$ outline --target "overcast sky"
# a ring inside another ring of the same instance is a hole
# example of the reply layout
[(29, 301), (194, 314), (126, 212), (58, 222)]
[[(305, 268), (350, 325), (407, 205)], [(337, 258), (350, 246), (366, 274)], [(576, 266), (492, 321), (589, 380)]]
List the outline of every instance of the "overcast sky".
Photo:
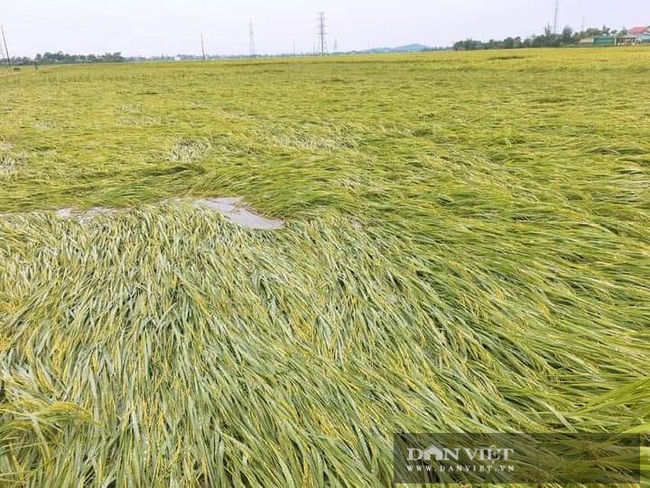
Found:
[[(553, 22), (555, 0), (274, 0), (18, 0), (0, 0), (0, 22), (4, 25), (11, 54), (32, 56), (40, 52), (100, 53), (121, 51), (125, 55), (201, 54), (200, 36), (203, 32), (207, 54), (246, 54), (249, 49), (249, 19), (253, 20), (256, 51), (261, 54), (290, 53), (295, 45), (298, 52), (312, 52), (316, 38), (318, 12), (325, 11), (330, 51), (336, 41), (341, 51), (420, 43), (432, 46), (446, 46), (465, 38), (485, 39), (541, 33), (545, 24)], [(583, 20), (587, 26), (632, 27), (638, 25), (650, 25), (650, 0), (560, 0), (559, 26), (569, 25), (580, 30)]]

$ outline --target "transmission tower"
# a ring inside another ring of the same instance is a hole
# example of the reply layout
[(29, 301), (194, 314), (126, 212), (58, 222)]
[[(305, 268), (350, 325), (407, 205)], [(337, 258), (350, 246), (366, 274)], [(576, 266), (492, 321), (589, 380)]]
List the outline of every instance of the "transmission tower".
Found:
[(249, 40), (250, 58), (254, 58), (256, 54), (255, 49), (254, 28), (252, 19), (250, 19), (249, 24)]
[(554, 19), (553, 30), (553, 34), (557, 34), (558, 17), (559, 11), (559, 0), (556, 0), (555, 5)]
[(326, 31), (325, 16), (324, 12), (320, 12), (318, 18), (318, 35), (319, 41), (320, 55), (323, 56), (326, 54)]
[(13, 67), (12, 66), (12, 63), (10, 54), (8, 49), (7, 44), (6, 38), (3, 26), (1, 24), (0, 27), (0, 31), (2, 35), (2, 39), (4, 46), (4, 50), (7, 60), (9, 68)]
[(200, 40), (201, 38), (201, 44), (202, 56), (204, 62), (206, 60), (206, 56), (204, 42), (203, 34), (201, 32)]
[(335, 38), (333, 47), (334, 53), (334, 54), (338, 54), (338, 42), (336, 38)]

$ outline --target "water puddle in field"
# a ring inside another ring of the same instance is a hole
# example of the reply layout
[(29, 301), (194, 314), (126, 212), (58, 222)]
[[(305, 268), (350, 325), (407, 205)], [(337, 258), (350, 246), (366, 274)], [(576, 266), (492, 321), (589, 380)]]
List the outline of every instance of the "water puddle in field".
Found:
[[(189, 203), (195, 208), (209, 210), (220, 213), (231, 222), (238, 225), (252, 229), (263, 230), (276, 230), (284, 227), (284, 220), (263, 217), (252, 210), (244, 201), (242, 197), (227, 197), (229, 198), (195, 199), (178, 199), (167, 201), (170, 203)], [(115, 215), (123, 210), (104, 207), (96, 207), (86, 210), (71, 207), (57, 210), (56, 214), (59, 218), (66, 219), (74, 219), (81, 223), (86, 223), (96, 217), (103, 215)], [(0, 218), (7, 216), (11, 214), (0, 214)]]
[(205, 208), (222, 213), (227, 219), (236, 224), (254, 229), (271, 230), (281, 229), (284, 225), (283, 220), (266, 218), (255, 213), (245, 206), (242, 197), (232, 197), (228, 198), (204, 199), (194, 201), (194, 206)]

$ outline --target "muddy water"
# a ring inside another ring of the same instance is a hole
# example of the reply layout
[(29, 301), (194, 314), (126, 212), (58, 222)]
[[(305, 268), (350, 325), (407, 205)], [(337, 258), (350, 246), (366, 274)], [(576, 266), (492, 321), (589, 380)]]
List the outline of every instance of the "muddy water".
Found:
[(285, 223), (281, 220), (265, 218), (251, 211), (244, 205), (241, 197), (231, 197), (229, 198), (204, 199), (195, 201), (195, 206), (201, 207), (220, 212), (233, 223), (254, 229), (258, 229), (275, 230), (283, 227)]

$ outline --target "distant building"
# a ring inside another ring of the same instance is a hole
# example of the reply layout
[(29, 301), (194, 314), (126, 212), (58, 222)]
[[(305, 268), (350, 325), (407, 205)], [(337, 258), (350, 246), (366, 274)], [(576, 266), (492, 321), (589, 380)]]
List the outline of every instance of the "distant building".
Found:
[(626, 34), (608, 35), (601, 35), (591, 38), (583, 39), (580, 44), (592, 44), (596, 46), (611, 46), (630, 45), (650, 42), (650, 28), (647, 28), (647, 32), (639, 29), (646, 29), (644, 28), (638, 28), (633, 30), (636, 32), (632, 34), (632, 30)]
[(629, 45), (636, 44), (637, 42), (637, 38), (628, 34), (629, 35), (618, 35), (616, 39), (616, 44), (619, 45)]
[(628, 31), (628, 35), (635, 38), (635, 42), (640, 43), (645, 43), (650, 42), (650, 26), (642, 26), (633, 28)]
[(598, 35), (600, 36), (595, 36), (593, 39), (593, 44), (597, 46), (615, 46), (617, 42), (617, 40), (616, 36), (612, 35)]
[(628, 30), (628, 34), (632, 36), (639, 37), (647, 34), (650, 35), (650, 26), (643, 26), (641, 27), (636, 27)]
[(607, 34), (599, 35), (582, 39), (579, 41), (579, 45), (611, 46), (630, 45), (644, 43), (650, 43), (650, 26), (646, 27), (636, 27), (627, 31), (623, 31), (618, 34)]

